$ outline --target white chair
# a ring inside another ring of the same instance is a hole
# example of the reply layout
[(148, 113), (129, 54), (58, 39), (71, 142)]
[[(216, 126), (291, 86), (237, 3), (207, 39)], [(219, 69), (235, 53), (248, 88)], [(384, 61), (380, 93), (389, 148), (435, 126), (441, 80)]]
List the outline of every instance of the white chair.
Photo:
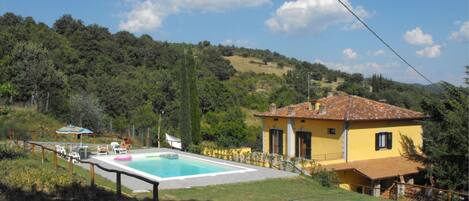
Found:
[[(74, 163), (78, 163), (78, 161), (79, 160), (81, 160), (81, 158), (78, 152), (72, 152), (68, 155), (71, 157), (73, 157), (72, 162)], [(77, 160), (75, 159), (79, 159)]]
[[(63, 158), (66, 154), (67, 155), (65, 147), (59, 145), (55, 145), (56, 149), (57, 152), (61, 154), (57, 154), (60, 156), (63, 156)], [(62, 154), (64, 155), (59, 155)]]
[(118, 142), (111, 142), (110, 145), (115, 154), (127, 154), (127, 149), (125, 148), (121, 148)]
[(170, 146), (177, 149), (181, 149), (182, 147), (181, 139), (177, 138), (173, 136), (169, 135), (166, 132), (165, 136), (166, 134), (166, 140), (169, 145), (170, 143)]

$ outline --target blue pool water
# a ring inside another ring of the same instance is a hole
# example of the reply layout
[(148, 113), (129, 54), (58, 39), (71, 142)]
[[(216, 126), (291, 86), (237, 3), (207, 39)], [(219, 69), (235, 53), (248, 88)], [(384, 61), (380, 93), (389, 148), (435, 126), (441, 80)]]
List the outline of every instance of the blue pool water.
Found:
[(237, 168), (208, 162), (190, 158), (182, 157), (177, 158), (179, 159), (171, 159), (160, 157), (153, 157), (149, 158), (136, 159), (125, 164), (130, 167), (149, 174), (164, 178), (180, 176), (187, 176), (200, 174), (215, 173), (230, 171), (235, 170), (239, 170)]

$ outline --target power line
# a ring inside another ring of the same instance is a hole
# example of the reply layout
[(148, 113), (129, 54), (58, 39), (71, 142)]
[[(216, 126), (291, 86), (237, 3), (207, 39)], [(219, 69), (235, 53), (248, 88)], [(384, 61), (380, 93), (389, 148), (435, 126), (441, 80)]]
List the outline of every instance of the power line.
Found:
[(372, 29), (356, 14), (355, 14), (353, 10), (346, 5), (346, 4), (341, 1), (343, 0), (338, 0), (340, 4), (342, 4), (358, 21), (363, 25), (377, 38), (389, 49), (399, 58), (412, 69), (420, 76), (431, 84), (433, 84), (433, 82), (423, 74), (420, 72), (412, 65), (405, 59), (396, 51), (387, 43)]

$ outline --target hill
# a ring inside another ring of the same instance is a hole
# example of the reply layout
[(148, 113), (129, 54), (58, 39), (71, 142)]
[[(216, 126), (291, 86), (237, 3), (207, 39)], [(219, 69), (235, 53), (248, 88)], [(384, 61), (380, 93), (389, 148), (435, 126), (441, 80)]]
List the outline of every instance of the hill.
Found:
[(237, 71), (242, 72), (250, 72), (261, 73), (274, 74), (278, 76), (280, 76), (285, 75), (288, 71), (292, 70), (292, 66), (279, 66), (279, 64), (275, 62), (270, 62), (264, 63), (261, 59), (253, 57), (244, 57), (236, 55), (232, 55), (234, 56), (223, 57), (228, 60), (229, 60), (231, 64)]
[(332, 91), (338, 91), (378, 100), (385, 99), (391, 104), (422, 111), (420, 104), (421, 100), (438, 97), (436, 90), (426, 90), (425, 87), (396, 82), (377, 75), (367, 78), (360, 74), (351, 74), (329, 69), (323, 65), (290, 58), (273, 51), (211, 44), (207, 41), (202, 41), (197, 44), (173, 43), (155, 40), (149, 35), (136, 36), (126, 31), (111, 33), (107, 28), (94, 24), (89, 25), (69, 15), (62, 16), (50, 27), (29, 17), (24, 17), (6, 12), (0, 19), (0, 104), (14, 104), (33, 105), (39, 113), (44, 114), (61, 122), (66, 122), (90, 128), (99, 133), (106, 132), (129, 133), (132, 129), (137, 135), (145, 133), (148, 128), (154, 133), (158, 128), (158, 119), (161, 115), (161, 132), (179, 135), (179, 108), (183, 107), (179, 101), (181, 70), (184, 66), (184, 57), (188, 49), (192, 50), (197, 61), (197, 88), (202, 116), (202, 139), (216, 142), (220, 146), (237, 146), (248, 145), (260, 148), (258, 125), (255, 120), (249, 119), (255, 111), (265, 111), (270, 103), (275, 103), (279, 106), (305, 101), (309, 90), (311, 98), (319, 98)]

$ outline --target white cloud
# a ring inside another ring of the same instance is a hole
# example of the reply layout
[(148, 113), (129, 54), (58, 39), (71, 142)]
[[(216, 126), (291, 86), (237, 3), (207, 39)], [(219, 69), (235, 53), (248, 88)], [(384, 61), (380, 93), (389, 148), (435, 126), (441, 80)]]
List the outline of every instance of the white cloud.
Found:
[(120, 22), (119, 27), (121, 30), (125, 30), (133, 32), (150, 31), (155, 30), (161, 27), (164, 19), (170, 15), (186, 11), (191, 11), (193, 10), (203, 12), (221, 12), (242, 7), (254, 7), (270, 3), (270, 0), (192, 0), (123, 0), (131, 6), (131, 10), (123, 14), (123, 18)]
[(352, 60), (357, 58), (358, 56), (358, 55), (354, 50), (350, 48), (347, 48), (342, 51), (342, 52), (344, 56), (348, 59), (352, 59)]
[(406, 42), (413, 45), (432, 45), (433, 43), (432, 36), (423, 32), (420, 27), (416, 27), (415, 29), (407, 31), (403, 36)]
[[(343, 29), (354, 29), (362, 27), (351, 14), (336, 0), (296, 0), (294, 1), (286, 1), (278, 8), (272, 17), (265, 21), (265, 24), (273, 31), (290, 33), (308, 31), (316, 32), (324, 30), (333, 25), (343, 25)], [(360, 17), (365, 18), (370, 17), (370, 13), (360, 6), (353, 7), (348, 0), (344, 0), (344, 3), (353, 9)]]
[(397, 63), (379, 63), (375, 62), (353, 63), (347, 63), (333, 62), (329, 62), (323, 61), (317, 58), (314, 62), (323, 64), (332, 69), (339, 70), (344, 72), (353, 73), (360, 73), (366, 75), (364, 76), (369, 76), (373, 74), (380, 74), (389, 75), (394, 73), (400, 65)]
[(431, 58), (435, 58), (440, 56), (442, 52), (441, 51), (441, 46), (439, 45), (432, 45), (434, 46), (427, 47), (423, 49), (416, 51), (416, 54), (423, 57)]
[(369, 52), (369, 55), (374, 56), (381, 56), (385, 55), (385, 51), (381, 49), (371, 52)]
[(465, 21), (460, 27), (459, 30), (451, 33), (449, 38), (452, 40), (462, 42), (469, 42), (469, 21)]

